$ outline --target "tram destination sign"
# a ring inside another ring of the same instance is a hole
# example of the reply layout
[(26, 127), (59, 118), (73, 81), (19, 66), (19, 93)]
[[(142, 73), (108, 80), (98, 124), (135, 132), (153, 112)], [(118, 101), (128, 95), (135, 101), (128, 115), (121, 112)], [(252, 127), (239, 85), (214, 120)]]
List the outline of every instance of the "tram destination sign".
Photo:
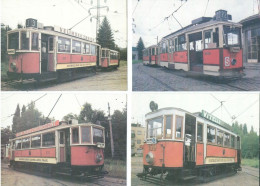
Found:
[(28, 134), (42, 130), (49, 128), (51, 128), (59, 125), (59, 120), (55, 121), (51, 123), (46, 124), (33, 128), (17, 133), (16, 136), (17, 137)]
[(230, 125), (220, 119), (204, 110), (202, 110), (200, 114), (200, 116), (213, 122), (225, 128), (230, 129)]

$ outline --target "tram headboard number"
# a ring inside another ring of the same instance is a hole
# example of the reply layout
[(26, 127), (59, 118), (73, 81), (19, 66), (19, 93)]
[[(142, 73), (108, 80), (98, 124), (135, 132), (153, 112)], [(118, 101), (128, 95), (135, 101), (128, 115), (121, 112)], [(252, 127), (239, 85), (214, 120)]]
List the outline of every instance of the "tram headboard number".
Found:
[(35, 19), (29, 18), (27, 19), (26, 20), (26, 27), (32, 27), (37, 28), (37, 20)]
[(226, 10), (219, 10), (215, 12), (217, 22), (218, 21), (227, 21), (228, 19), (228, 15)]

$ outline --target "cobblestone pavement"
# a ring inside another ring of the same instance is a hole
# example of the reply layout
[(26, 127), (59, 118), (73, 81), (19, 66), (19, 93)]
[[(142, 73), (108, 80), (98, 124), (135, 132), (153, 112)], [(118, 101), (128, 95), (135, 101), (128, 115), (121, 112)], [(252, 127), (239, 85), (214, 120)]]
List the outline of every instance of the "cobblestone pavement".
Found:
[(244, 73), (246, 74), (243, 78), (234, 80), (229, 80), (224, 83), (213, 78), (197, 77), (188, 77), (185, 72), (181, 71), (171, 70), (158, 67), (143, 66), (142, 62), (137, 64), (133, 64), (133, 80), (132, 85), (133, 87), (133, 91), (260, 91), (260, 65), (245, 65)]

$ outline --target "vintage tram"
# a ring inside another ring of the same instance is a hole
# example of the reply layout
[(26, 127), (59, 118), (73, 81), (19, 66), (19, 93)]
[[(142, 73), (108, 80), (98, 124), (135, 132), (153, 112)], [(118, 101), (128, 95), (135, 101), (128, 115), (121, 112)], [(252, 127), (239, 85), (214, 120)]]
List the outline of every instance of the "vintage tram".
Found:
[(143, 147), (143, 172), (136, 175), (143, 179), (148, 179), (156, 175), (161, 175), (160, 179), (163, 179), (164, 174), (169, 179), (180, 179), (185, 180), (200, 177), (198, 178), (207, 179), (214, 176), (218, 176), (222, 173), (229, 174), (234, 174), (237, 170), (241, 170), (241, 150), (240, 137), (229, 130), (229, 125), (204, 110), (198, 113), (191, 113), (182, 109), (170, 107), (172, 108), (163, 108), (153, 112), (146, 114), (146, 138)]
[(203, 17), (193, 20), (191, 24), (185, 27), (162, 38), (158, 45), (158, 65), (164, 67), (171, 69), (182, 70), (189, 74), (200, 75), (204, 75), (225, 78), (239, 78), (243, 76), (243, 69), (242, 44), (242, 24), (231, 22), (231, 15), (228, 15), (226, 10), (217, 10), (214, 17)]
[(119, 67), (120, 60), (119, 59), (119, 53), (117, 51), (108, 49), (109, 48), (102, 48), (101, 51), (101, 62), (100, 66), (104, 68), (115, 68)]
[(10, 141), (10, 149), (9, 153), (10, 167), (17, 169), (28, 169), (32, 171), (36, 170), (42, 172), (52, 175), (53, 174), (82, 175), (88, 177), (103, 176), (105, 172), (102, 169), (104, 165), (104, 158), (105, 138), (104, 129), (102, 126), (89, 123), (78, 124), (76, 120), (70, 124), (57, 121), (43, 125), (17, 133), (15, 138)]
[(158, 61), (157, 57), (158, 53), (158, 47), (155, 45), (148, 47), (147, 48), (143, 50), (143, 65), (158, 65)]
[[(101, 64), (101, 46), (96, 43), (94, 39), (67, 29), (56, 26), (44, 26), (35, 19), (26, 19), (26, 27), (12, 30), (7, 32), (7, 48), (9, 65), (9, 69), (7, 73), (10, 79), (33, 79), (45, 81), (48, 80), (52, 80), (60, 78), (72, 78), (81, 72), (85, 73), (94, 70), (99, 67), (106, 67), (106, 65)], [(119, 65), (119, 56), (117, 51), (113, 51), (113, 64)]]

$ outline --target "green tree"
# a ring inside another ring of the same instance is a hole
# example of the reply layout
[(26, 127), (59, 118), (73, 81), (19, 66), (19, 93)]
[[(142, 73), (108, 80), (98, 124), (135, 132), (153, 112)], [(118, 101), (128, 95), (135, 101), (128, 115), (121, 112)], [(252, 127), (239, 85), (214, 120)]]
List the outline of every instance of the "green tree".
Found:
[(139, 60), (142, 60), (143, 54), (143, 50), (145, 47), (142, 39), (140, 36), (138, 43), (137, 43), (138, 57)]
[(19, 104), (18, 103), (13, 117), (12, 132), (15, 133), (19, 132), (19, 129), (21, 125), (20, 110)]
[(158, 104), (153, 101), (151, 101), (149, 105), (152, 112), (158, 110)]
[(127, 58), (127, 48), (122, 48), (124, 49), (120, 49), (120, 60), (125, 60), (126, 62)]
[(246, 135), (248, 133), (247, 129), (247, 125), (245, 123), (243, 126), (243, 134)]
[(102, 49), (103, 48), (115, 49), (115, 44), (113, 35), (111, 27), (109, 22), (106, 16), (103, 20), (101, 25), (98, 31), (97, 38), (97, 43), (101, 45)]
[(9, 143), (9, 139), (11, 139), (15, 137), (15, 134), (10, 130), (10, 126), (9, 126), (5, 128), (2, 128), (1, 131), (1, 143), (2, 145), (7, 144)]
[(67, 122), (71, 119), (77, 119), (78, 121), (78, 115), (76, 114), (70, 113), (66, 115), (63, 117), (63, 120)]
[(83, 108), (80, 113), (79, 116), (79, 123), (84, 123), (93, 121), (92, 120), (93, 114), (93, 110), (91, 104), (87, 103), (86, 102), (83, 106)]
[(6, 26), (3, 24), (1, 24), (1, 62), (3, 62), (7, 61), (7, 31), (11, 30), (12, 29), (8, 27), (10, 26)]

